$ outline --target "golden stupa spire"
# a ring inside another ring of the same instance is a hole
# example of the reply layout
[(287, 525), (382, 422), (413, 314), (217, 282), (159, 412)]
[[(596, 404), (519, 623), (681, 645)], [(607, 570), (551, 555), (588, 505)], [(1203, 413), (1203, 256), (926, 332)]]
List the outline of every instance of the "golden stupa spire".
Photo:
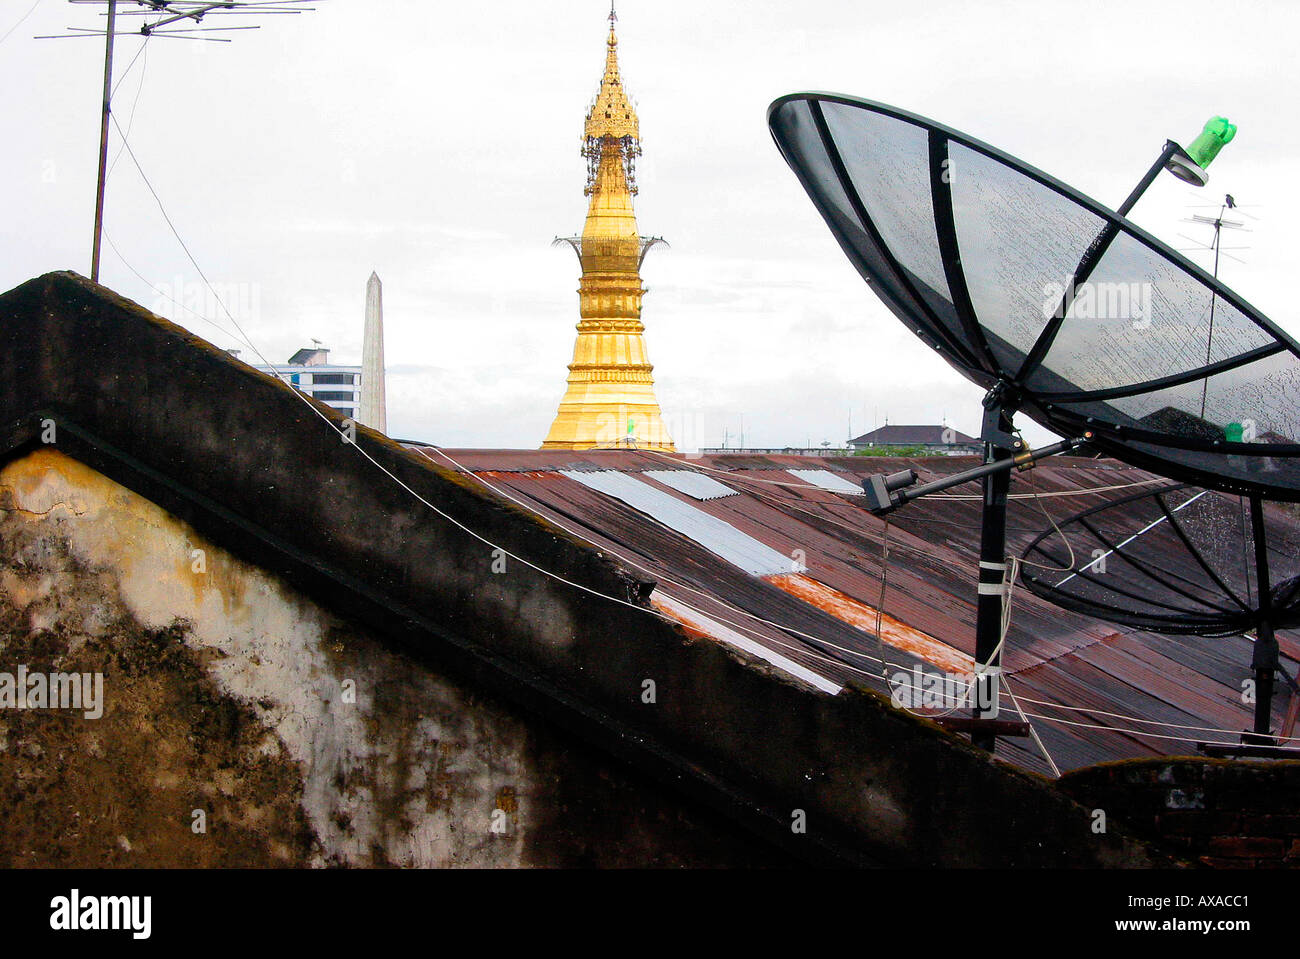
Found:
[(639, 136), (637, 116), (626, 95), (619, 72), (617, 56), (617, 37), (615, 31), (616, 14), (611, 4), (610, 28), (607, 44), (606, 65), (599, 92), (588, 113), (584, 133), (587, 141), (609, 137), (619, 138), (628, 137), (635, 139)]
[(567, 239), (579, 256), (582, 270), (578, 332), (565, 395), (542, 448), (588, 449), (593, 447), (624, 446), (673, 450), (653, 389), (652, 366), (648, 361), (640, 318), (643, 289), (639, 269), (646, 252), (660, 238), (639, 236), (632, 199), (636, 192), (635, 160), (641, 154), (638, 119), (622, 85), (617, 58), (616, 14), (612, 3), (605, 69), (599, 91), (586, 117), (582, 153), (589, 163), (585, 192), (590, 198), (583, 235)]

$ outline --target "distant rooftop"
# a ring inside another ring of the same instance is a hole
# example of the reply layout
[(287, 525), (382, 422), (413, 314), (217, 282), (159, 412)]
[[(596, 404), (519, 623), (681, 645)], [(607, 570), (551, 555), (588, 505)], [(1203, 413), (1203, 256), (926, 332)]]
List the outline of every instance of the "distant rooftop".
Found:
[(849, 440), (850, 445), (855, 447), (874, 446), (978, 446), (981, 441), (951, 427), (942, 425), (892, 425), (888, 424)]
[(329, 348), (313, 347), (311, 348), (302, 348), (295, 352), (288, 360), (288, 365), (314, 366), (328, 365)]
[(731, 448), (727, 447), (709, 448), (701, 448), (698, 452), (703, 455), (728, 454), (754, 454), (765, 455), (770, 454), (790, 456), (842, 456), (847, 451), (842, 447), (831, 447), (806, 447), (800, 448), (792, 447), (770, 448)]

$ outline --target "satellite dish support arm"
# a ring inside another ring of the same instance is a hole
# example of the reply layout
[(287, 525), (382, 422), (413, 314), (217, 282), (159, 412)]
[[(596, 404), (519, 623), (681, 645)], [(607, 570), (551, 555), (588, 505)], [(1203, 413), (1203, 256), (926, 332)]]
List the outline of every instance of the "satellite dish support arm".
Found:
[(1015, 395), (1014, 387), (1001, 380), (984, 398), (985, 414), (981, 438), (985, 446), (985, 461), (983, 465), (916, 486), (918, 477), (915, 470), (909, 469), (891, 474), (877, 474), (863, 481), (867, 507), (874, 515), (883, 516), (914, 500), (978, 479), (986, 479), (999, 474), (1008, 475), (1012, 469), (1028, 470), (1040, 459), (1073, 451), (1093, 437), (1091, 432), (1034, 450), (1025, 450), (1023, 441), (1014, 435), (1011, 419), (1015, 409), (1007, 407), (1007, 397)]
[(1274, 745), (1271, 735), (1271, 711), (1274, 687), (1275, 673), (1279, 667), (1279, 651), (1272, 620), (1272, 591), (1262, 501), (1259, 496), (1251, 496), (1250, 507), (1256, 566), (1257, 594), (1259, 598), (1259, 610), (1252, 662), (1255, 675), (1255, 708), (1253, 734), (1243, 737), (1243, 742), (1266, 745)]
[(1008, 473), (1013, 469), (1024, 471), (1030, 469), (1040, 459), (1069, 452), (1084, 444), (1089, 436), (1084, 436), (1065, 440), (1037, 449), (1017, 454), (917, 486), (913, 486), (918, 477), (915, 471), (910, 469), (892, 474), (876, 474), (863, 482), (869, 511), (878, 516), (883, 516), (919, 498), (998, 473)]
[(1193, 162), (1180, 145), (1171, 140), (1167, 140), (1163, 150), (1155, 162), (1117, 211), (1120, 216), (1127, 216), (1133, 207), (1158, 176), (1172, 161), (1179, 162), (1180, 167)]
[(985, 464), (911, 489), (918, 479), (915, 470), (871, 477), (863, 483), (869, 510), (881, 516), (915, 499), (977, 479), (983, 482), (983, 499), (977, 605), (975, 699), (971, 736), (973, 745), (991, 752), (995, 749), (997, 734), (989, 723), (997, 717), (999, 667), (1004, 607), (1006, 599), (1006, 515), (1011, 469), (1030, 469), (1038, 459), (1075, 450), (1091, 435), (1068, 439), (1036, 450), (1024, 451), (1024, 442), (1014, 437), (1012, 418), (1015, 411), (1016, 390), (1004, 381), (990, 390), (984, 401), (985, 413), (982, 434)]
[(988, 392), (982, 402), (984, 410), (980, 440), (1008, 452), (1020, 451), (1024, 444), (1013, 433), (1013, 426), (1011, 420), (1019, 406), (1019, 393), (1013, 385), (1006, 380), (999, 380)]

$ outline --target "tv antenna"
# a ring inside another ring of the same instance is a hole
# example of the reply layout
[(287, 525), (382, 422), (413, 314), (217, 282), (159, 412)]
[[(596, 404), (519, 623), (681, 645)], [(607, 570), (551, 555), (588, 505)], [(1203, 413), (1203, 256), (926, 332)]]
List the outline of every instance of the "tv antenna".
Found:
[[(1237, 210), (1237, 204), (1232, 194), (1226, 194), (1217, 216), (1211, 217), (1195, 214), (1181, 222), (1213, 227), (1213, 239), (1208, 247), (1193, 238), (1180, 233), (1179, 236), (1199, 244), (1195, 249), (1203, 251), (1214, 251), (1212, 277), (1217, 280), (1221, 254), (1223, 249), (1221, 233), (1223, 229), (1250, 231), (1241, 220), (1225, 219), (1224, 215), (1227, 210)], [(1217, 293), (1212, 292), (1211, 296), (1209, 318), (1209, 332), (1207, 341), (1206, 362), (1210, 361), (1214, 333), (1215, 311), (1218, 299)], [(1201, 410), (1201, 418), (1205, 417), (1208, 387), (1208, 378), (1203, 384)], [(1238, 256), (1222, 253), (1237, 262), (1244, 263)], [(1238, 246), (1230, 249), (1244, 250), (1250, 247)]]
[[(1222, 246), (1221, 230), (1252, 232), (1242, 220), (1226, 219), (1224, 214), (1229, 210), (1233, 210), (1235, 214), (1253, 220), (1259, 219), (1243, 212), (1231, 194), (1226, 194), (1216, 217), (1207, 216), (1195, 213), (1180, 222), (1211, 227), (1213, 231), (1213, 237), (1208, 245), (1201, 240), (1183, 233), (1177, 234), (1184, 239), (1196, 245), (1192, 247), (1178, 248), (1180, 252), (1214, 252), (1212, 276), (1217, 279), (1221, 254), (1239, 263), (1245, 263), (1241, 258), (1221, 251), (1228, 250), (1248, 250), (1249, 246)], [(1207, 206), (1199, 203), (1197, 207)]]
[[(212, 42), (230, 42), (229, 38), (194, 35), (215, 32), (261, 29), (259, 25), (206, 26), (202, 21), (209, 16), (258, 16), (278, 14), (295, 14), (316, 9), (303, 4), (308, 0), (224, 0), (220, 2), (202, 2), (198, 0), (67, 0), (73, 5), (104, 5), (107, 9), (99, 15), (107, 18), (104, 29), (69, 27), (66, 34), (38, 36), (34, 39), (55, 39), (103, 36), (105, 40), (105, 57), (94, 227), (91, 267), (91, 280), (98, 283), (100, 260), (112, 91), (112, 65), (115, 36), (165, 37)], [(146, 20), (138, 29), (118, 30), (118, 15), (123, 17), (136, 16)], [(118, 10), (133, 4), (135, 8)]]

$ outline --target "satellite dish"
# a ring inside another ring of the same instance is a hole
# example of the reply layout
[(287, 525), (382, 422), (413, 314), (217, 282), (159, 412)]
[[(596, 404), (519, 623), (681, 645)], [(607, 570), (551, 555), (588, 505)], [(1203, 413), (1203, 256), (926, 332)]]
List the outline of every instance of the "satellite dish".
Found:
[[(1265, 746), (1262, 755), (1277, 755), (1270, 727), (1274, 677), (1280, 673), (1297, 693), (1300, 688), (1280, 666), (1275, 630), (1300, 627), (1300, 538), (1293, 524), (1267, 524), (1260, 498), (1252, 497), (1247, 503), (1209, 490), (1178, 484), (1129, 496), (1082, 511), (1039, 535), (1026, 549), (1021, 579), (1032, 592), (1059, 606), (1099, 618), (1156, 632), (1218, 638), (1255, 632), (1251, 665), (1256, 685), (1253, 734), (1243, 738), (1242, 748), (1204, 750), (1228, 754), (1251, 754), (1251, 746)], [(1293, 721), (1298, 700), (1293, 699), (1288, 724)]]
[[(985, 405), (1009, 416), (1019, 410), (1064, 437), (1090, 433), (1094, 445), (1111, 456), (1184, 482), (1269, 499), (1300, 500), (1300, 345), (1231, 290), (1123, 217), (1053, 178), (980, 141), (913, 114), (881, 104), (837, 95), (805, 93), (780, 98), (769, 109), (769, 125), (777, 144), (854, 265), (890, 309), (962, 374), (991, 392)], [(1129, 209), (1149, 180), (1123, 206)]]
[[(984, 481), (975, 654), (980, 684), (998, 682), (987, 668), (999, 663), (1006, 588), (1006, 502), (1010, 467), (1028, 468), (1039, 457), (1072, 450), (1086, 440), (1112, 456), (1177, 480), (1250, 496), (1259, 571), (1267, 579), (1261, 498), (1300, 500), (1300, 346), (1236, 294), (1124, 217), (1163, 169), (1196, 186), (1207, 182), (1205, 168), (1237, 129), (1220, 116), (1212, 119), (1187, 151), (1171, 140), (1117, 213), (987, 144), (914, 114), (874, 102), (830, 94), (800, 93), (777, 99), (767, 113), (773, 138), (853, 264), (891, 311), (965, 376), (986, 389), (983, 424), (984, 466), (916, 488), (914, 471), (872, 478), (863, 486), (870, 509), (880, 514), (969, 478)], [(1013, 418), (1019, 410), (1066, 438), (1062, 443), (1030, 453), (1016, 435)], [(1267, 710), (1277, 650), (1269, 628), (1266, 643), (1256, 643), (1256, 678), (1269, 684), (1258, 709)], [(992, 750), (996, 735), (986, 726), (971, 736), (976, 744)]]
[[(1243, 634), (1258, 628), (1263, 605), (1254, 560), (1253, 533), (1248, 509), (1236, 498), (1181, 483), (1128, 496), (1079, 512), (1039, 535), (1024, 551), (1023, 583), (1035, 594), (1059, 606), (1094, 617), (1155, 632), (1217, 638)], [(1269, 524), (1271, 556), (1270, 622), (1275, 629), (1300, 628), (1300, 538), (1293, 527)], [(1069, 568), (1071, 549), (1076, 562)]]

